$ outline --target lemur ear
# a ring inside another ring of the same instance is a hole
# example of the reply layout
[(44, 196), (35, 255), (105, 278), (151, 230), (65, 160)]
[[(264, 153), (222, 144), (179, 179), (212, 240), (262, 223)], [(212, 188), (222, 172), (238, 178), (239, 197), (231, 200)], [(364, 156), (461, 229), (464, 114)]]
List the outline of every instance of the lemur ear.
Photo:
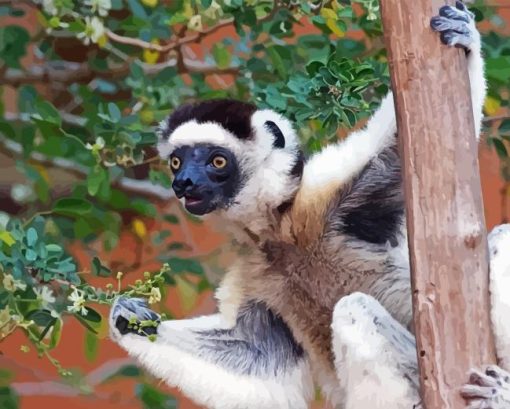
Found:
[(285, 146), (285, 139), (283, 134), (279, 127), (277, 126), (275, 122), (271, 121), (265, 121), (264, 125), (268, 132), (270, 132), (274, 137), (273, 147), (278, 148), (284, 148)]

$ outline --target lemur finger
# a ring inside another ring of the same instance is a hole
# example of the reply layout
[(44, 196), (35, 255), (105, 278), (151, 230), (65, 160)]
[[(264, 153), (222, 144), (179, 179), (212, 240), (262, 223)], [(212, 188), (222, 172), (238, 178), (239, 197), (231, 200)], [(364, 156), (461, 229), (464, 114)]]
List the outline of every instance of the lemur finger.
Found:
[(442, 32), (448, 30), (452, 30), (458, 33), (468, 35), (470, 34), (470, 29), (464, 21), (449, 19), (445, 17), (441, 16), (436, 16), (431, 19), (430, 25), (431, 23), (431, 28), (435, 31)]
[(440, 16), (446, 17), (446, 18), (464, 21), (464, 22), (469, 23), (472, 18), (471, 12), (459, 10), (458, 8), (457, 8), (449, 6), (444, 6), (440, 8), (439, 12)]
[(485, 399), (476, 399), (478, 400), (471, 401), (469, 405), (468, 404), (467, 409), (491, 409), (491, 406), (490, 401), (489, 401)]
[(492, 387), (498, 386), (497, 381), (497, 380), (488, 373), (486, 372), (485, 374), (476, 370), (472, 370), (469, 377), (469, 383), (475, 385), (481, 386)]
[(444, 31), (440, 33), (441, 42), (446, 45), (454, 47), (469, 49), (473, 43), (473, 39), (470, 35), (460, 34), (454, 31), (448, 30), (449, 31)]
[(492, 397), (496, 394), (496, 389), (494, 388), (475, 385), (467, 384), (460, 389), (460, 393), (463, 398), (468, 399), (488, 399)]

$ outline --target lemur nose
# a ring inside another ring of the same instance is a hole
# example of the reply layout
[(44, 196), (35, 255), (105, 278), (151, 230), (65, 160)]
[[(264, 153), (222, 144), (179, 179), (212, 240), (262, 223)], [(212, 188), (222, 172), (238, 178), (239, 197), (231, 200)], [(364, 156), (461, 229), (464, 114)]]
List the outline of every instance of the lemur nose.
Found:
[(178, 198), (180, 198), (188, 191), (193, 187), (193, 182), (189, 177), (187, 178), (175, 178), (172, 187), (176, 194)]

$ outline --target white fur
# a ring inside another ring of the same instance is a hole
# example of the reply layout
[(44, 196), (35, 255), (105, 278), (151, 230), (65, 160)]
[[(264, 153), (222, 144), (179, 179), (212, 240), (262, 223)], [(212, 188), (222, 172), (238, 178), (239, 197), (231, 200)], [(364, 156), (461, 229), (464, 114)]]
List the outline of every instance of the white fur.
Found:
[(491, 316), (492, 321), (497, 353), (501, 365), (505, 370), (510, 370), (510, 223), (496, 227), (489, 235), (490, 269)]
[(407, 331), (402, 327), (386, 313), (380, 314), (383, 309), (372, 297), (359, 293), (354, 293), (341, 299), (335, 307), (332, 326), (336, 369), (341, 388), (344, 394), (344, 409), (362, 409), (366, 408), (375, 409), (412, 409), (419, 401), (415, 386), (404, 379), (405, 374), (399, 364), (404, 360), (414, 364), (413, 360), (415, 351), (411, 351), (411, 356), (397, 357), (397, 352), (392, 346), (389, 340), (379, 333), (374, 321), (374, 317), (367, 312), (372, 308), (377, 306), (376, 317), (390, 321), (403, 333)]
[(237, 138), (230, 132), (217, 123), (213, 122), (198, 123), (197, 121), (192, 120), (184, 123), (177, 127), (173, 132), (169, 140), (160, 142), (158, 146), (159, 153), (161, 157), (167, 157), (177, 148), (183, 146), (192, 146), (198, 144), (203, 144), (208, 143), (224, 147), (232, 151), (238, 157), (240, 158), (246, 148), (244, 143)]
[(308, 409), (308, 401), (312, 396), (310, 376), (307, 364), (303, 362), (295, 369), (289, 373), (263, 379), (231, 373), (214, 364), (206, 362), (166, 343), (158, 338), (153, 344), (145, 338), (130, 334), (122, 337), (119, 341), (119, 345), (135, 358), (151, 373), (164, 380), (171, 386), (175, 386), (181, 389), (185, 394), (198, 403), (212, 409)]
[(301, 191), (312, 198), (319, 192), (330, 186), (337, 188), (348, 182), (361, 171), (366, 164), (383, 149), (395, 141), (396, 123), (394, 106), (392, 94), (390, 92), (384, 99), (380, 107), (369, 121), (365, 129), (351, 134), (343, 141), (327, 146), (320, 152), (316, 154), (309, 160), (304, 169)]
[(481, 41), (480, 34), (476, 28), (474, 20), (472, 20), (469, 25), (471, 35), (474, 41), (470, 46), (470, 53), (467, 59), (472, 101), (473, 114), (476, 134), (477, 139), (479, 139), (483, 115), (483, 107), (486, 95), (487, 88), (486, 79), (484, 73), (484, 62), (481, 50)]
[[(290, 121), (272, 110), (257, 110), (252, 117), (252, 125), (255, 135), (255, 143), (251, 145), (244, 142), (244, 151), (243, 156), (250, 158), (249, 179), (237, 195), (233, 204), (220, 215), (223, 219), (240, 222), (251, 231), (258, 233), (268, 227), (268, 213), (274, 209), (283, 202), (294, 195), (297, 189), (299, 181), (289, 176), (286, 177), (296, 162), (299, 148), (299, 141)], [(278, 126), (285, 138), (285, 147), (281, 149), (273, 149), (274, 136), (264, 127), (265, 121), (272, 121)]]

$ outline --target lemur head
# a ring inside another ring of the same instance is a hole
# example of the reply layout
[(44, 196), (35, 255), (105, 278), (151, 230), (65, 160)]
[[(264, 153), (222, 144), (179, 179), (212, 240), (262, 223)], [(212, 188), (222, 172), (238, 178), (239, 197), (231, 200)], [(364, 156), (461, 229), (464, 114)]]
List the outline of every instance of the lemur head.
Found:
[(222, 99), (181, 106), (160, 124), (158, 149), (161, 157), (167, 159), (174, 174), (173, 188), (178, 198), (183, 199), (186, 208), (191, 214), (202, 215), (216, 211), (221, 212), (228, 218), (241, 221), (252, 218), (253, 222), (269, 209), (275, 209), (292, 199), (298, 187), (303, 167), (303, 159), (296, 134), (288, 120), (271, 110), (258, 110), (254, 105), (238, 101)]

